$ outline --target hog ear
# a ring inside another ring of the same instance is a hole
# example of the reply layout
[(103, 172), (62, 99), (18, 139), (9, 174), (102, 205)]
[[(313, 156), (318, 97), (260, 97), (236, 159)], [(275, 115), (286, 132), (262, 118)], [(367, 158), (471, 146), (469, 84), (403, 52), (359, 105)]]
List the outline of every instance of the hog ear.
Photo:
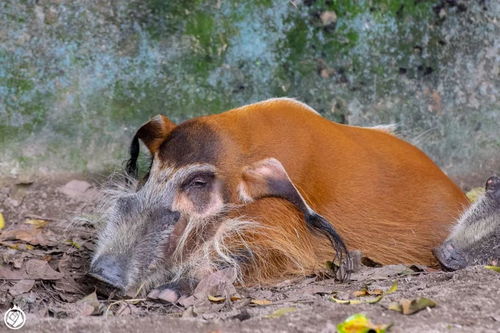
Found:
[(127, 163), (126, 170), (130, 176), (137, 177), (138, 172), (137, 165), (137, 160), (140, 148), (139, 141), (140, 140), (144, 143), (152, 155), (158, 150), (160, 145), (168, 134), (169, 134), (176, 125), (164, 115), (157, 115), (148, 122), (141, 126), (134, 136), (130, 146), (130, 158)]
[(334, 227), (327, 219), (316, 212), (309, 206), (292, 181), (284, 167), (279, 160), (272, 158), (268, 158), (256, 162), (243, 168), (242, 173), (242, 180), (239, 185), (239, 192), (241, 200), (249, 202), (260, 198), (270, 196), (282, 198), (288, 201), (304, 214), (304, 218), (307, 226), (324, 234), (330, 241), (335, 251), (335, 256), (333, 262), (338, 259), (340, 266), (336, 276), (341, 280), (347, 280), (352, 269), (352, 260), (345, 244), (343, 240)]

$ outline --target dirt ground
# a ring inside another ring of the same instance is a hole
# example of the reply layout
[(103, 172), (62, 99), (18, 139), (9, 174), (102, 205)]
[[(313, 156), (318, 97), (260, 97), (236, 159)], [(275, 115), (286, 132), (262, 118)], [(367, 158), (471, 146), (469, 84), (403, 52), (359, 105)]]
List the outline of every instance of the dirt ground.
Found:
[[(331, 279), (309, 277), (295, 281), (287, 281), (271, 288), (237, 288), (238, 298), (214, 301), (205, 300), (187, 308), (142, 298), (127, 300), (100, 294), (93, 279), (86, 276), (95, 238), (95, 229), (85, 218), (92, 210), (97, 185), (104, 177), (89, 177), (62, 176), (54, 178), (0, 179), (0, 209), (6, 224), (0, 233), (0, 317), (15, 303), (27, 313), (26, 325), (19, 331), (34, 332), (120, 332), (124, 331), (167, 332), (336, 332), (336, 325), (354, 313), (363, 313), (375, 324), (392, 324), (387, 332), (500, 332), (500, 274), (480, 266), (472, 267), (456, 272), (443, 272), (421, 267), (399, 265), (379, 267), (364, 267), (352, 276), (352, 281), (340, 284)], [(428, 307), (409, 316), (389, 309), (403, 299), (413, 300), (422, 297), (429, 298), (437, 304), (433, 308)], [(0, 332), (11, 332), (1, 321)], [(346, 300), (355, 300), (350, 304), (344, 304)], [(370, 296), (359, 296), (368, 292)]]

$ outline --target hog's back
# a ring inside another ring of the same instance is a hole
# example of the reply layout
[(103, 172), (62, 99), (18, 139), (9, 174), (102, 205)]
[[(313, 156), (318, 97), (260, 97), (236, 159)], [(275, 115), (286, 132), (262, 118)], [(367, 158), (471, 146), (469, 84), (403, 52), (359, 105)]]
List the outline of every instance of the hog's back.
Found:
[[(206, 118), (225, 142), (224, 161), (221, 165), (229, 176), (227, 181), (237, 183), (241, 167), (264, 158), (275, 157), (282, 162), (294, 183), (312, 207), (329, 220), (340, 233), (350, 249), (358, 249), (374, 260), (383, 264), (398, 263), (411, 263), (430, 264), (435, 263), (431, 250), (445, 239), (451, 225), (468, 204), (466, 197), (454, 183), (419, 149), (391, 134), (381, 130), (342, 125), (330, 121), (317, 114), (304, 104), (288, 99), (277, 99), (250, 105)], [(287, 223), (285, 218), (275, 223)]]

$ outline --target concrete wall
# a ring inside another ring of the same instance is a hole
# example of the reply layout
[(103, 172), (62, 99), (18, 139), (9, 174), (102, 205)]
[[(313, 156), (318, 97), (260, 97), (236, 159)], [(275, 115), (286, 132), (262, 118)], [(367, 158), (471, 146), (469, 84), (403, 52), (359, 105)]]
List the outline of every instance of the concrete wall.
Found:
[(285, 96), (295, 97), (311, 105), (328, 118), (356, 125), (397, 123), (403, 136), (419, 146), (455, 178), (481, 180), (495, 172), (500, 173), (500, 110), (499, 101), (500, 5), (498, 1), (336, 0), (173, 1), (151, 0), (114, 1), (110, 0), (3, 0), (0, 6), (0, 175), (69, 171), (86, 172), (104, 171), (119, 166), (126, 157), (128, 143), (135, 129), (152, 115), (163, 113), (177, 121), (204, 114), (214, 113), (270, 97)]

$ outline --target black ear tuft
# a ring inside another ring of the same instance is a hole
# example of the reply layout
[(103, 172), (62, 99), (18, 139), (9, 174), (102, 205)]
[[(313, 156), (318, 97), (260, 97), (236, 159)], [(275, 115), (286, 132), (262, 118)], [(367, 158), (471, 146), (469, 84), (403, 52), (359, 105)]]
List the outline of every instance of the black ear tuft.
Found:
[(130, 145), (129, 151), (130, 157), (126, 164), (126, 173), (130, 176), (134, 178), (138, 178), (138, 172), (137, 161), (140, 149), (139, 140), (136, 134), (133, 139)]

